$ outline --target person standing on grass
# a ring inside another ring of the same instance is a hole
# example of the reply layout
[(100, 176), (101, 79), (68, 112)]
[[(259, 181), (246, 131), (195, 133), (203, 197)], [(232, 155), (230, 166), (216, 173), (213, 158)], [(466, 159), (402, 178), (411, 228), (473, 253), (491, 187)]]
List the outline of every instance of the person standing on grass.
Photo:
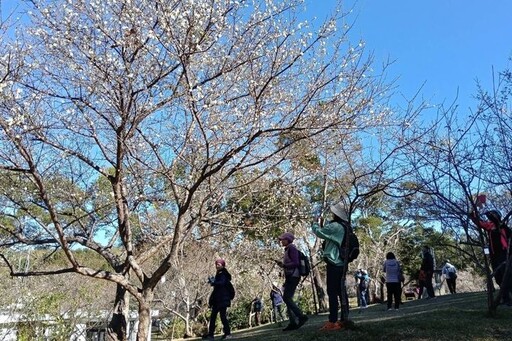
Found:
[(394, 301), (394, 310), (398, 310), (401, 300), (401, 296), (402, 292), (401, 287), (401, 268), (400, 264), (397, 260), (393, 252), (388, 252), (386, 255), (386, 259), (383, 265), (383, 270), (386, 275), (387, 302), (387, 311), (393, 310), (393, 299)]
[(490, 210), (485, 212), (485, 216), (488, 220), (483, 220), (478, 214), (474, 212), (470, 214), (470, 217), (477, 227), (487, 232), (487, 238), (489, 250), (489, 254), (495, 282), (501, 287), (504, 285), (509, 289), (503, 293), (503, 304), (512, 305), (512, 283), (503, 283), (507, 261), (508, 247), (509, 240), (512, 233), (503, 220), (500, 212), (496, 210)]
[(282, 292), (276, 284), (273, 284), (272, 287), (270, 294), (270, 297), (272, 304), (274, 319), (274, 323), (278, 322), (278, 317), (279, 315), (281, 321), (284, 321), (284, 319), (281, 307), (284, 302), (282, 296)]
[(279, 238), (280, 243), (284, 248), (284, 255), (282, 261), (275, 261), (279, 266), (283, 268), (285, 279), (283, 295), (283, 300), (286, 304), (289, 321), (289, 325), (282, 330), (284, 331), (291, 331), (299, 328), (307, 322), (308, 318), (296, 304), (293, 299), (296, 289), (300, 281), (300, 277), (299, 266), (300, 266), (299, 253), (293, 242), (295, 238), (293, 234), (285, 231)]
[(422, 250), (422, 261), (420, 269), (420, 272), (423, 272), (424, 281), (420, 281), (420, 298), (423, 291), (423, 284), (427, 291), (429, 298), (435, 298), (435, 294), (432, 283), (434, 271), (434, 260), (429, 247), (425, 245)]
[[(340, 252), (340, 247), (345, 235), (345, 228), (349, 223), (348, 215), (341, 203), (329, 207), (332, 214), (332, 220), (324, 225), (321, 217), (312, 226), (313, 233), (319, 238), (324, 239), (323, 248), (323, 258), (326, 263), (326, 280), (329, 305), (329, 312), (328, 321), (319, 329), (324, 330), (339, 330), (345, 327), (348, 317), (345, 312), (348, 311), (348, 301), (346, 289), (344, 282), (345, 279), (344, 272), (346, 268)], [(341, 304), (341, 316), (338, 321), (338, 309)]]
[(445, 276), (448, 287), (451, 294), (455, 294), (456, 292), (456, 287), (457, 271), (455, 267), (447, 260), (446, 260), (445, 264), (442, 270), (442, 274)]
[(225, 267), (226, 265), (224, 259), (218, 259), (215, 261), (216, 275), (209, 278), (208, 281), (213, 288), (212, 292), (209, 299), (209, 305), (211, 308), (211, 313), (209, 323), (208, 335), (203, 336), (203, 339), (210, 340), (214, 340), (215, 327), (217, 316), (219, 313), (222, 322), (224, 335), (223, 334), (222, 339), (228, 339), (232, 338), (229, 322), (227, 316), (227, 308), (231, 306), (231, 298), (228, 286), (230, 283), (232, 276)]
[(252, 312), (254, 313), (255, 321), (255, 325), (258, 326), (260, 325), (261, 321), (260, 322), (261, 316), (261, 314), (263, 306), (262, 302), (259, 296), (257, 296), (253, 299), (252, 304)]
[(366, 270), (362, 269), (359, 269), (356, 273), (355, 277), (358, 282), (358, 290), (359, 296), (360, 308), (363, 309), (367, 308), (367, 305), (369, 301), (368, 298), (368, 291), (370, 282), (370, 278)]

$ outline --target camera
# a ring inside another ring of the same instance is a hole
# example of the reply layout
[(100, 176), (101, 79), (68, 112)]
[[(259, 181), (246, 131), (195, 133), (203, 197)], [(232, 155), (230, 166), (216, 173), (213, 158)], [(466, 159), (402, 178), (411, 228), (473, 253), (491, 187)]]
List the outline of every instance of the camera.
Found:
[(215, 277), (213, 276), (209, 276), (207, 280), (207, 281), (209, 284), (213, 284), (215, 281)]

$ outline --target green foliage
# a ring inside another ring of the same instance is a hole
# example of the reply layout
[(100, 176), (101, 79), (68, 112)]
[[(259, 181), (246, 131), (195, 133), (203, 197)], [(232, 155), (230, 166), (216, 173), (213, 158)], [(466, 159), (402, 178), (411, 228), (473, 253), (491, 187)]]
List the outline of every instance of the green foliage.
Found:
[(230, 325), (233, 330), (248, 328), (249, 324), (248, 325), (248, 320), (250, 309), (250, 301), (245, 299), (242, 301), (237, 303), (229, 309), (229, 316)]
[(69, 340), (74, 328), (73, 315), (75, 311), (71, 310), (65, 310), (64, 308), (70, 299), (68, 294), (61, 292), (52, 292), (37, 296), (31, 299), (26, 299), (24, 303), (30, 307), (23, 310), (22, 320), (25, 322), (20, 323), (18, 329), (20, 340), (43, 340), (45, 331), (48, 330), (51, 335), (52, 340), (60, 341)]

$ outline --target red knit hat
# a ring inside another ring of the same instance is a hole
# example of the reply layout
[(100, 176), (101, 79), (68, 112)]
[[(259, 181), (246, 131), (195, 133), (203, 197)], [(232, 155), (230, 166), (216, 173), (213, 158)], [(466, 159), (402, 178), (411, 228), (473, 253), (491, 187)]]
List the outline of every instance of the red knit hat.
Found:
[(215, 262), (215, 264), (219, 264), (223, 266), (224, 267), (225, 267), (225, 263), (226, 264), (224, 259), (219, 258), (219, 260), (218, 258)]

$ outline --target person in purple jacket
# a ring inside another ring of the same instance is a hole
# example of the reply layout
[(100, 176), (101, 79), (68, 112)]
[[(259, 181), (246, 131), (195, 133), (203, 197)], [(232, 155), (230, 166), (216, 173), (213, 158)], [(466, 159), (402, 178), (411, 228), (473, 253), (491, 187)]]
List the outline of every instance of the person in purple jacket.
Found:
[(300, 328), (308, 319), (307, 315), (302, 312), (293, 299), (296, 289), (300, 281), (299, 264), (300, 264), (298, 251), (293, 243), (295, 238), (293, 234), (285, 231), (279, 238), (280, 243), (284, 248), (284, 255), (282, 261), (276, 259), (276, 263), (283, 269), (285, 277), (283, 296), (283, 300), (286, 305), (289, 318), (289, 325), (282, 330), (284, 331), (288, 331)]

